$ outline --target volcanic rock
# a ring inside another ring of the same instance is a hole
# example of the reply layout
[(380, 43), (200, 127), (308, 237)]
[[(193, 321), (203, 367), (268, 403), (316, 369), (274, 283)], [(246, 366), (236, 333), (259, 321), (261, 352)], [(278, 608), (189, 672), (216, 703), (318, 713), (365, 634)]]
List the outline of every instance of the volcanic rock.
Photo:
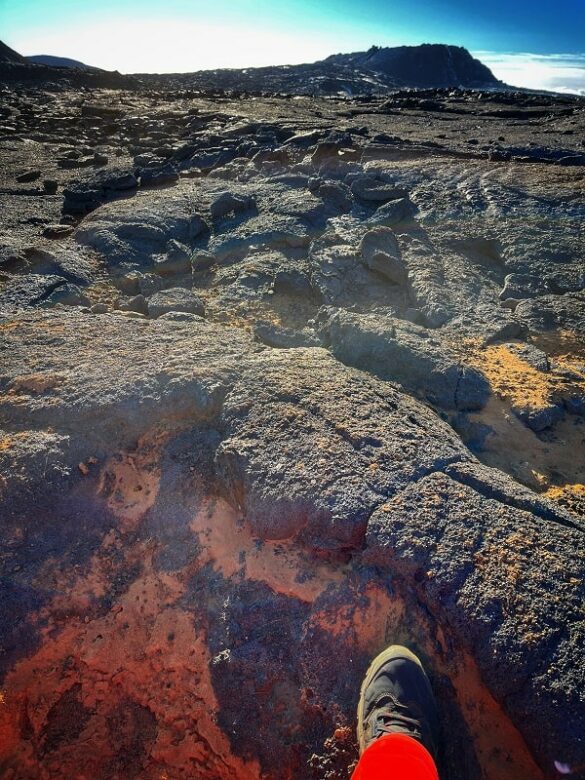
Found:
[[(555, 760), (578, 768), (582, 760), (583, 555), (585, 398), (582, 157), (583, 101), (575, 97), (504, 90), (463, 49), (426, 47), (335, 56), (315, 65), (119, 79), (116, 90), (86, 87), (105, 75), (27, 63), (9, 53), (3, 64), (0, 152), (6, 182), (0, 189), (0, 560), (0, 773), (9, 777), (180, 777), (309, 780), (349, 778), (358, 753), (353, 739), (357, 694), (371, 658), (391, 642), (405, 643), (421, 654), (434, 687), (444, 728), (438, 771), (444, 780), (543, 780), (553, 775)], [(19, 184), (15, 177), (32, 169), (57, 187)], [(88, 169), (61, 167), (59, 160), (88, 161)], [(489, 92), (455, 87), (458, 83), (488, 84)], [(432, 76), (449, 87), (422, 88)], [(108, 160), (95, 172), (96, 150)], [(403, 78), (420, 88), (396, 88)]]
[(196, 314), (200, 316), (204, 315), (204, 307), (202, 301), (190, 291), (183, 288), (171, 288), (155, 293), (148, 301), (148, 314), (152, 317), (158, 317), (169, 312), (186, 312)]

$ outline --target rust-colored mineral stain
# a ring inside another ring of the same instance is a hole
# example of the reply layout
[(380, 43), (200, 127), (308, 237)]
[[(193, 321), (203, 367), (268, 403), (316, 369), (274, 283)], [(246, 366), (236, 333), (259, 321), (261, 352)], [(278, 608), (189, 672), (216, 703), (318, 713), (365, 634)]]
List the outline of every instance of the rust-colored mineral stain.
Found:
[[(214, 721), (218, 710), (209, 672), (210, 659), (204, 634), (194, 627), (193, 616), (176, 604), (185, 590), (180, 577), (154, 571), (151, 551), (141, 544), (132, 553), (145, 561), (142, 573), (104, 616), (87, 620), (79, 614), (72, 617), (64, 628), (48, 625), (40, 649), (29, 658), (17, 663), (5, 680), (5, 702), (0, 708), (0, 758), (7, 769), (4, 777), (49, 776), (85, 778), (104, 777), (126, 761), (112, 727), (126, 710), (148, 713), (155, 726), (149, 744), (140, 749), (141, 733), (130, 734), (135, 755), (131, 776), (158, 778), (164, 770), (172, 777), (233, 778), (256, 780), (261, 775), (256, 761), (245, 761), (231, 755), (229, 742)], [(61, 703), (74, 686), (79, 686), (78, 709), (87, 715), (79, 734), (67, 717), (61, 725), (63, 743), (48, 745), (47, 735)]]
[(475, 751), (486, 780), (545, 780), (545, 776), (535, 762), (523, 738), (484, 685), (474, 660), (467, 653), (463, 653), (451, 675), (451, 681), (455, 689), (459, 705), (473, 739)]
[[(153, 562), (156, 541), (134, 541), (132, 535), (153, 503), (158, 491), (160, 445), (151, 440), (132, 455), (122, 455), (106, 463), (97, 492), (105, 498), (119, 525), (105, 535), (100, 548), (79, 572), (62, 570), (55, 561), (42, 577), (57, 592), (51, 603), (28, 620), (41, 626), (39, 650), (14, 665), (6, 678), (0, 710), (0, 760), (5, 778), (32, 777), (68, 777), (89, 780), (98, 777), (183, 778), (258, 780), (261, 774), (257, 762), (232, 756), (229, 741), (216, 724), (218, 707), (210, 676), (210, 657), (204, 630), (195, 628), (194, 615), (179, 605), (191, 570), (171, 574), (157, 570)], [(123, 590), (104, 613), (101, 600), (115, 579), (123, 582)]]
[[(222, 498), (209, 498), (190, 524), (191, 530), (198, 535), (202, 550), (199, 558), (201, 565), (209, 562), (228, 579), (241, 570), (247, 579), (266, 583), (274, 592), (297, 598), (302, 601), (312, 603), (329, 584), (342, 582), (345, 575), (341, 568), (306, 560), (302, 553), (290, 543), (266, 541), (260, 543), (252, 534), (248, 525), (238, 517), (237, 512)], [(309, 577), (300, 577), (301, 572), (308, 573)]]
[[(466, 723), (481, 770), (482, 780), (549, 780), (536, 763), (522, 735), (489, 691), (474, 660), (452, 636), (448, 639), (445, 628), (431, 631), (424, 615), (413, 616), (418, 644), (436, 672), (446, 676), (452, 684), (460, 711)], [(452, 647), (459, 647), (455, 658)]]
[(63, 374), (52, 372), (44, 372), (40, 373), (22, 375), (12, 380), (8, 386), (8, 394), (17, 394), (22, 393), (31, 394), (44, 393), (57, 387), (61, 384), (67, 381), (67, 377)]
[(337, 637), (344, 637), (355, 646), (356, 652), (362, 651), (374, 657), (385, 645), (388, 630), (398, 629), (404, 621), (405, 613), (404, 601), (399, 597), (391, 595), (378, 584), (372, 582), (360, 592), (355, 604), (343, 604), (342, 606), (313, 612), (310, 622)]
[(170, 434), (149, 434), (141, 438), (134, 453), (122, 453), (110, 459), (106, 464), (101, 474), (98, 492), (107, 497), (108, 508), (119, 518), (123, 530), (129, 531), (135, 529), (148, 510), (153, 506), (158, 493), (160, 478), (160, 469), (159, 465), (161, 448)]

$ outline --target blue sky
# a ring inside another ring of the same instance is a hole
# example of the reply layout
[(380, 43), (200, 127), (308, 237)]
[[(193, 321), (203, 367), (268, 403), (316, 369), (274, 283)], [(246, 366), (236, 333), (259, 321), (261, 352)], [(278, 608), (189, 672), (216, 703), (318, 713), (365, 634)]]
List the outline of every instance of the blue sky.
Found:
[(167, 72), (219, 67), (234, 67), (311, 61), (335, 52), (365, 49), (373, 44), (392, 45), (437, 42), (464, 45), (487, 63), (501, 79), (526, 86), (585, 92), (585, 0), (425, 0), (213, 0), (29, 0), (0, 0), (0, 38), (23, 54), (54, 54), (72, 57), (94, 65), (126, 72), (154, 71)]

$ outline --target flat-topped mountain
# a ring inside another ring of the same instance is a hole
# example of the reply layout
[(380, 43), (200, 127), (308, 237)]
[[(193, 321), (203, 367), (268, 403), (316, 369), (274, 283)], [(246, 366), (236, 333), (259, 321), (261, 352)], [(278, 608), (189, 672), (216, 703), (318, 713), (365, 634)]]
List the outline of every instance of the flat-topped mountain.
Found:
[(424, 44), (419, 46), (381, 47), (373, 46), (368, 51), (348, 54), (336, 54), (327, 58), (324, 63), (340, 66), (362, 71), (369, 70), (388, 78), (400, 86), (433, 87), (479, 87), (494, 86), (500, 84), (489, 68), (471, 55), (468, 50), (462, 47), (439, 44)]

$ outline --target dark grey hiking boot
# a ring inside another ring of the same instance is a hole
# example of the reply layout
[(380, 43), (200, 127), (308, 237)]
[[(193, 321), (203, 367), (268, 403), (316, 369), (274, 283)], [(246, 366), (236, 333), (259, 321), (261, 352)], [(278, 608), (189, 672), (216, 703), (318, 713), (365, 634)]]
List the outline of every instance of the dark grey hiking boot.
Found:
[(377, 656), (371, 664), (361, 687), (357, 718), (357, 732), (360, 754), (373, 742), (385, 734), (403, 733), (420, 741), (435, 759), (437, 755), (439, 732), (439, 721), (437, 707), (430, 683), (418, 657), (404, 646), (392, 645)]

